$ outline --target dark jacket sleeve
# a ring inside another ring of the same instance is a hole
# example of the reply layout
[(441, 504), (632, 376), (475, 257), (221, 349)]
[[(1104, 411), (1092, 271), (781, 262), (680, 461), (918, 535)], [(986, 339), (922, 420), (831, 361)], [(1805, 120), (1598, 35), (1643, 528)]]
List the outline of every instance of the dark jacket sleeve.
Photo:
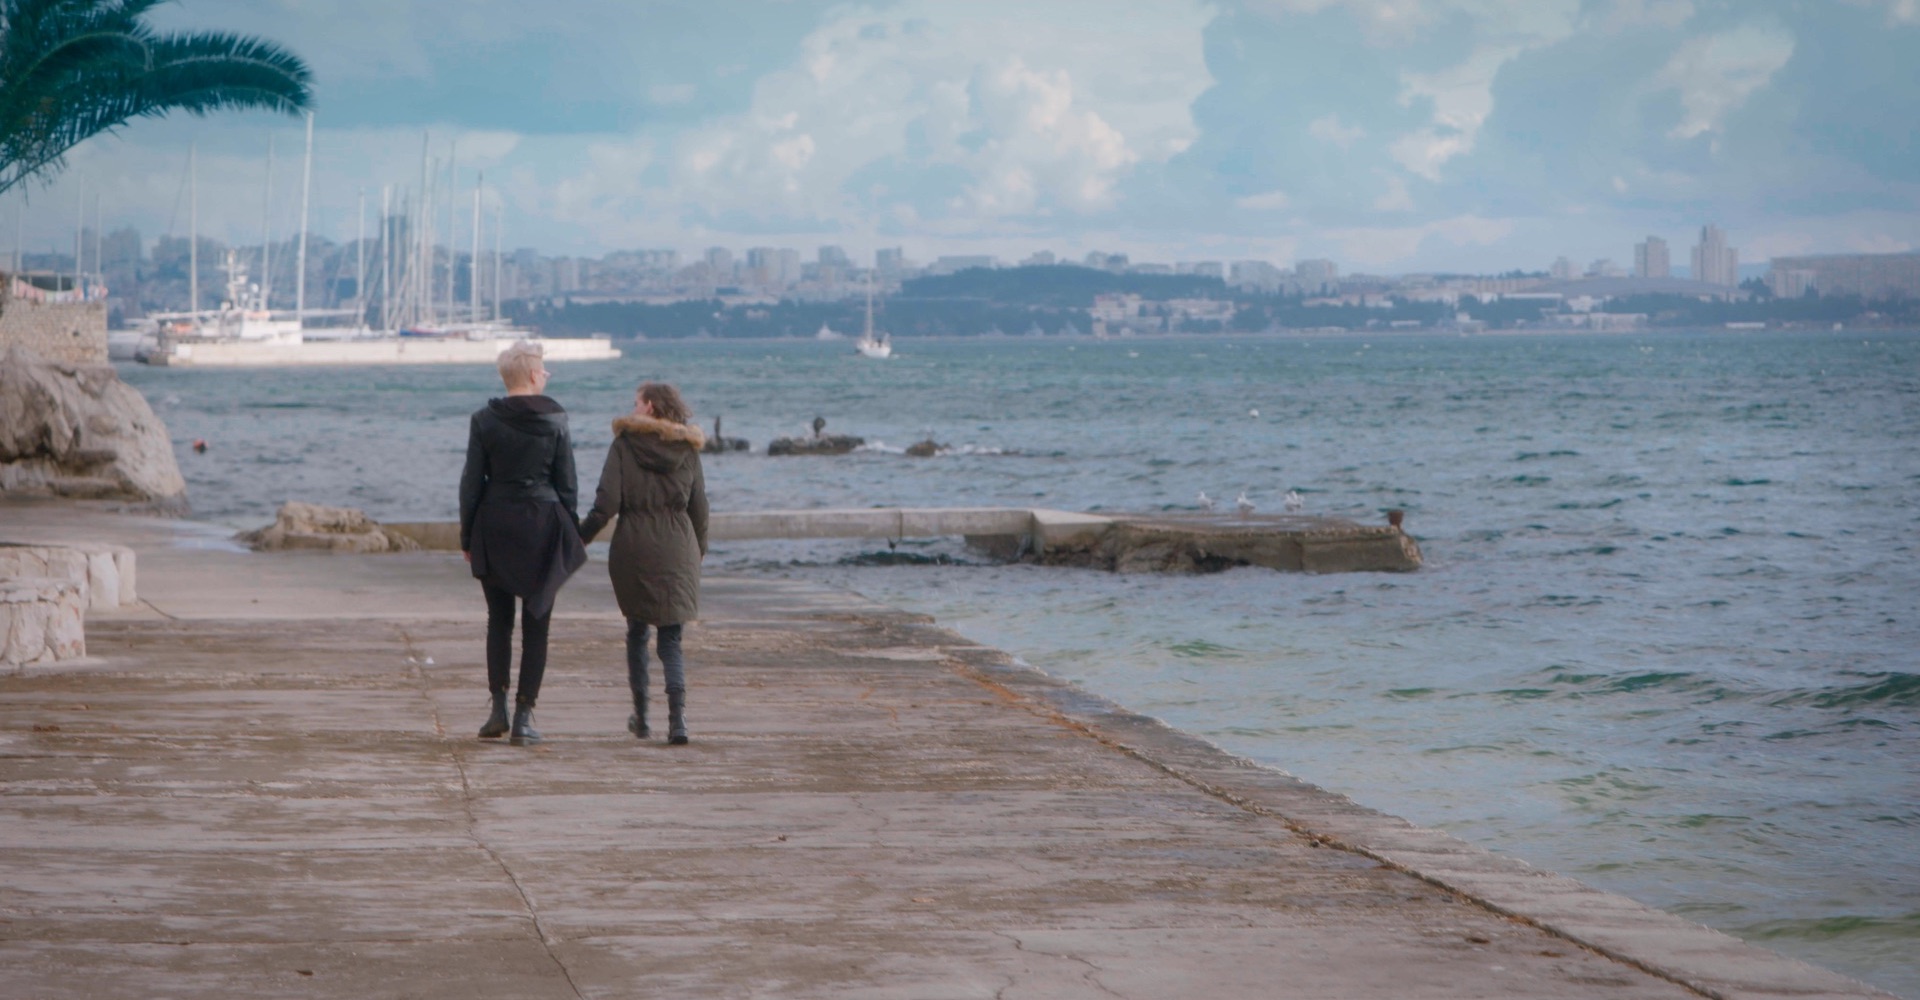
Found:
[(618, 514), (622, 495), (621, 469), (617, 454), (620, 440), (616, 437), (608, 452), (597, 488), (594, 505), (591, 510), (580, 523), (580, 535), (583, 541), (589, 542)]
[(688, 506), (688, 511), (697, 539), (702, 557), (706, 556), (708, 549), (708, 536), (709, 506), (704, 484), (704, 474), (698, 451), (691, 455), (693, 466), (693, 481)]
[(478, 413), (470, 421), (469, 441), (459, 489), (460, 527), (460, 546), (463, 551), (470, 551), (475, 516), (485, 489), (487, 469), (486, 453), (481, 440)]
[(577, 529), (581, 523), (577, 510), (578, 498), (578, 482), (574, 452), (569, 431), (563, 430), (559, 435), (550, 477), (557, 495), (569, 519)]

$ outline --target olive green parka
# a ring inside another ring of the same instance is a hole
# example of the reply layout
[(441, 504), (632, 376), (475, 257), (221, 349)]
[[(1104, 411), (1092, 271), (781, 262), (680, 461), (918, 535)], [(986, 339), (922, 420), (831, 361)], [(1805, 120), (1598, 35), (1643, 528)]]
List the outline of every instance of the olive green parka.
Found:
[(707, 551), (708, 507), (700, 455), (706, 437), (698, 427), (637, 415), (627, 415), (613, 422), (615, 437), (605, 461), (591, 512), (581, 521), (581, 538), (591, 541), (609, 521), (618, 516), (611, 544), (609, 573), (620, 608), (626, 617), (655, 626), (686, 623), (697, 619), (701, 561)]

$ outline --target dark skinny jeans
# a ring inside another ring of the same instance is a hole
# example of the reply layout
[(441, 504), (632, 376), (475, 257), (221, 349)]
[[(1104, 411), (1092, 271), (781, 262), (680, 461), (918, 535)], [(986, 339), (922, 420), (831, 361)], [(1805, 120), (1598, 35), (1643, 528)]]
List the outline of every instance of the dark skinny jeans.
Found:
[[(488, 609), (486, 652), (489, 687), (491, 691), (504, 692), (511, 686), (512, 636), (518, 599), (508, 591), (482, 581)], [(545, 616), (522, 615), (522, 649), (517, 702), (531, 707), (537, 699), (548, 656), (548, 640), (551, 615)]]
[[(650, 625), (629, 617), (626, 640), (626, 649), (630, 688), (636, 699), (645, 697), (648, 689), (648, 674), (649, 664), (647, 648)], [(684, 663), (681, 644), (682, 624), (658, 626), (658, 651), (662, 664), (666, 691), (671, 695), (685, 692)]]

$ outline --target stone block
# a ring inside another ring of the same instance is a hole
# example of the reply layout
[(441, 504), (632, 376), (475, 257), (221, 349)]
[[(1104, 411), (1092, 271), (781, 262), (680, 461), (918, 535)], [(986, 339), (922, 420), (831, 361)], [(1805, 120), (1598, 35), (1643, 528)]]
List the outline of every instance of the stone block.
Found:
[(0, 580), (0, 666), (16, 667), (37, 665), (85, 656), (84, 617), (87, 598), (85, 584), (66, 579), (39, 577), (11, 577)]

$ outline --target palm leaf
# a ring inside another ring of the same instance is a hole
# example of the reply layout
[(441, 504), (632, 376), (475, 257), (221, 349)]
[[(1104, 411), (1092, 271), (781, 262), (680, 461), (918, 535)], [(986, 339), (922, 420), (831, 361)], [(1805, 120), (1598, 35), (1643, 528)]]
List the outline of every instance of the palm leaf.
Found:
[(175, 110), (201, 116), (216, 111), (259, 109), (295, 115), (311, 106), (311, 73), (298, 57), (274, 43), (249, 36), (212, 32), (159, 35), (139, 20), (162, 0), (0, 0), (0, 194), (32, 177), (56, 173), (66, 152), (93, 135), (111, 132), (140, 117), (160, 117)]

